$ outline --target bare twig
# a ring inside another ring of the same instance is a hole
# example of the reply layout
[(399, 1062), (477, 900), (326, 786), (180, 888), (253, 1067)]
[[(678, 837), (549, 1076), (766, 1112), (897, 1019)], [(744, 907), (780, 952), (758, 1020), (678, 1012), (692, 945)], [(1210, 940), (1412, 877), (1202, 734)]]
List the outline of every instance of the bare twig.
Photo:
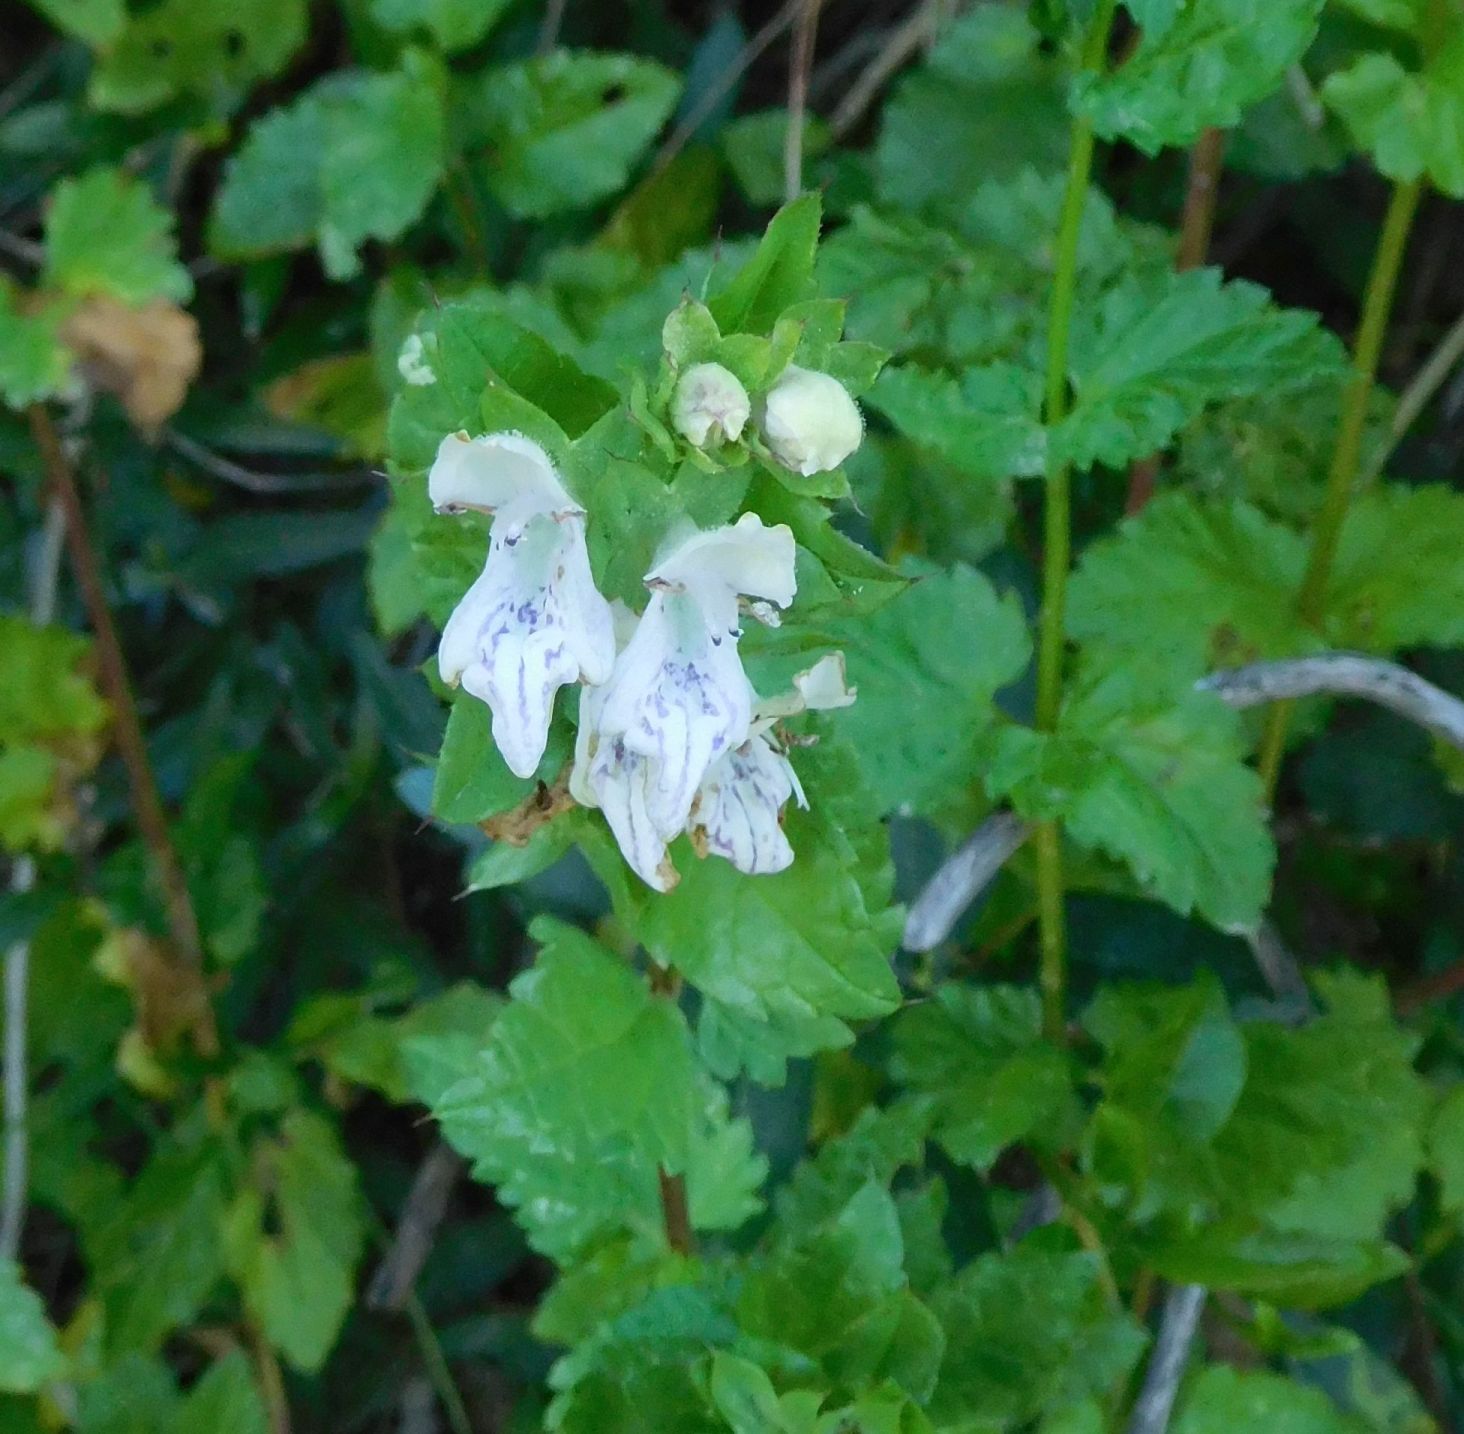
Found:
[(0, 230), (0, 251), (29, 265), (39, 268), (45, 261), (45, 248), (43, 244), (12, 233), (7, 230)]
[(549, 53), (556, 47), (568, 0), (547, 0), (545, 10), (536, 45), (536, 54), (541, 56)]
[(902, 940), (903, 947), (914, 952), (928, 952), (946, 938), (966, 909), (976, 899), (1031, 833), (1029, 824), (1011, 812), (998, 812), (989, 817), (935, 872), (913, 903), (908, 914)]
[(854, 80), (834, 110), (830, 119), (830, 132), (835, 140), (842, 139), (856, 127), (890, 78), (937, 30), (943, 7), (940, 0), (924, 0), (901, 24), (892, 29), (879, 50)]
[(215, 477), (250, 492), (262, 494), (339, 489), (343, 487), (377, 483), (378, 476), (368, 470), (350, 470), (339, 473), (266, 474), (240, 465), (171, 427), (162, 432), (162, 441), (181, 456)]
[(1421, 978), (1398, 993), (1396, 1004), (1401, 1014), (1409, 1014), (1432, 1002), (1447, 999), (1464, 990), (1464, 960), (1460, 960), (1443, 970)]
[(444, 1142), (435, 1145), (420, 1166), (406, 1200), (388, 1251), (369, 1283), (364, 1298), (368, 1308), (395, 1311), (403, 1309), (426, 1260), (454, 1188), (465, 1169), (462, 1159)]
[[(658, 1166), (657, 1175), (664, 1230), (669, 1248), (679, 1255), (695, 1254), (695, 1237), (690, 1215), (685, 1173), (672, 1173)], [(649, 985), (652, 993), (675, 1004), (679, 996), (682, 984), (680, 973), (673, 968), (651, 964), (649, 974)]]
[(1240, 709), (1317, 695), (1355, 697), (1371, 701), (1420, 725), (1451, 745), (1464, 750), (1464, 702), (1397, 664), (1352, 653), (1331, 653), (1314, 657), (1258, 663), (1213, 674), (1196, 684), (1202, 690), (1212, 692), (1231, 707)]
[(33, 405), (28, 412), (32, 435), (40, 451), (50, 492), (63, 512), (68, 551), (95, 638), (100, 683), (111, 707), (117, 746), (127, 774), (134, 817), (149, 854), (160, 889), (175, 953), (198, 991), (193, 1025), (196, 1047), (205, 1058), (218, 1054), (218, 1035), (203, 984), (203, 948), (193, 904), (161, 802), (124, 657), (102, 581), (100, 564), (90, 539), (80, 493), (54, 423), (43, 405)]
[(788, 0), (785, 4), (749, 39), (725, 70), (712, 81), (676, 127), (657, 153), (652, 169), (653, 173), (659, 174), (672, 162), (746, 71), (776, 39), (794, 23), (804, 6), (804, 0)]
[(288, 1397), (281, 1368), (275, 1352), (263, 1330), (251, 1322), (247, 1328), (248, 1342), (265, 1404), (270, 1434), (292, 1434), (292, 1425)]
[[(1176, 270), (1183, 272), (1203, 265), (1208, 258), (1227, 137), (1223, 129), (1212, 127), (1203, 131), (1190, 152), (1187, 187), (1182, 211), (1175, 263)], [(1125, 513), (1131, 515), (1141, 511), (1154, 494), (1161, 456), (1156, 452), (1131, 463)]]
[[(28, 1028), (29, 942), (24, 939), (15, 942), (5, 954), (3, 992), (4, 1014), (3, 1056), (0, 1060), (0, 1079), (3, 1083), (4, 1183), (0, 1196), (0, 1259), (18, 1260), (24, 1227), (29, 1171), (28, 1114)], [(48, 503), (37, 556), (30, 575), (30, 622), (41, 628), (54, 618), (60, 560), (64, 538), (64, 517), (58, 503)], [(28, 855), (16, 859), (10, 881), (11, 890), (20, 894), (32, 889), (36, 876), (35, 863)]]
[(795, 26), (790, 54), (787, 115), (784, 143), (784, 201), (790, 203), (802, 193), (802, 159), (809, 77), (815, 48), (820, 0), (804, 0)]
[(410, 1381), (403, 1388), (399, 1403), (400, 1415), (399, 1434), (438, 1434), (437, 1399), (431, 1381), (425, 1378), (418, 1378)]
[(1166, 1296), (1157, 1337), (1141, 1391), (1135, 1403), (1126, 1434), (1164, 1434), (1168, 1428), (1179, 1384), (1187, 1363), (1207, 1294), (1205, 1286), (1190, 1284), (1173, 1287)]
[(1380, 474), (1397, 445), (1434, 396), (1464, 359), (1464, 315), (1461, 315), (1447, 332), (1400, 396), (1390, 427), (1389, 440), (1368, 464), (1363, 481), (1368, 484)]

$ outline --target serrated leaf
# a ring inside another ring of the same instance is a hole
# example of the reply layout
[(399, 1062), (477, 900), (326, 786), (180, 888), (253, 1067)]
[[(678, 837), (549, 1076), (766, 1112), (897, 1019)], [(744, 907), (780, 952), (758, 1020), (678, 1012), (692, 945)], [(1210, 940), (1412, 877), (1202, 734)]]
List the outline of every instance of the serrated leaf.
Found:
[[(515, 1207), (532, 1245), (563, 1260), (598, 1235), (628, 1227), (648, 1234), (661, 1228), (656, 1169), (688, 1173), (693, 1219), (737, 1223), (748, 1211), (749, 1192), (761, 1179), (762, 1167), (735, 1124), (729, 1126), (720, 1092), (709, 1098), (701, 1086), (684, 1020), (674, 1003), (651, 994), (644, 979), (585, 934), (543, 917), (532, 929), (544, 945), (533, 968), (513, 981), (510, 1001), (448, 1090), (432, 1103), (448, 1139), (473, 1162), (478, 1177), (498, 1184), (500, 1198)], [(439, 1042), (421, 1037), (413, 1045), (418, 1055), (430, 1054)], [(447, 1059), (458, 1061), (469, 1054), (459, 1042)]]
[(1057, 1253), (1033, 1248), (1030, 1242), (1006, 1254), (983, 1254), (932, 1297), (932, 1307), (946, 1332), (946, 1354), (929, 1411), (936, 1422), (983, 1419), (998, 1427), (1021, 1426), (1046, 1411), (1112, 1389), (1132, 1367), (1144, 1345), (1144, 1331), (1125, 1313), (1114, 1313), (1103, 1294), (1096, 1259), (1087, 1253)]
[(1174, 1434), (1230, 1434), (1241, 1428), (1266, 1430), (1268, 1434), (1354, 1434), (1355, 1427), (1320, 1390), (1310, 1388), (1263, 1370), (1242, 1371), (1226, 1366), (1207, 1367), (1189, 1384), (1173, 1426)]
[(305, 1373), (317, 1372), (330, 1352), (352, 1300), (354, 1273), (364, 1245), (365, 1228), (356, 1172), (329, 1123), (313, 1112), (297, 1109), (285, 1114), (276, 1136), (263, 1139), (255, 1150), (260, 1189), (237, 1202), (230, 1216), (230, 1265), (247, 1307), (265, 1335), (293, 1367)]
[(1098, 134), (1105, 139), (1124, 138), (1151, 156), (1166, 145), (1190, 145), (1206, 127), (1234, 127), (1246, 109), (1279, 87), (1288, 68), (1300, 60), (1315, 35), (1323, 0), (1191, 0), (1183, 5), (1165, 2), (1162, 6), (1129, 4), (1141, 26), (1140, 42), (1121, 64), (1103, 75), (1082, 75), (1075, 85), (1074, 108), (1092, 121)]
[(484, 180), (510, 212), (521, 218), (540, 218), (597, 203), (625, 187), (632, 168), (668, 116), (681, 88), (677, 75), (657, 63), (634, 56), (558, 50), (548, 55), (491, 69), (474, 82), (477, 93), (470, 142), (486, 145)]
[[(786, 831), (797, 856), (792, 866), (776, 875), (747, 877), (717, 858), (696, 859), (679, 846), (672, 851), (683, 877), (673, 892), (639, 902), (625, 914), (637, 937), (660, 963), (674, 966), (707, 998), (750, 1022), (769, 1024), (767, 1060), (778, 1060), (796, 1052), (779, 1041), (816, 1032), (832, 1046), (847, 1040), (841, 1023), (888, 1013), (899, 1001), (889, 960), (898, 934), (898, 913), (889, 907), (888, 843), (880, 829), (855, 834), (865, 844), (856, 846), (829, 808), (837, 803), (838, 782), (848, 783), (847, 767), (821, 763), (818, 748), (795, 756), (812, 809), (787, 812)], [(734, 1050), (750, 1041), (745, 1031)]]
[(1446, 1208), (1464, 1210), (1464, 1086), (1456, 1086), (1443, 1097), (1433, 1114), (1428, 1129), (1428, 1146), (1430, 1163), (1440, 1182), (1441, 1198)]
[(821, 220), (821, 201), (818, 195), (806, 195), (784, 206), (773, 218), (753, 255), (707, 303), (723, 334), (742, 332), (760, 334), (770, 331), (785, 308), (812, 296), (813, 270)]
[(1167, 671), (1197, 676), (1220, 666), (1295, 655), (1317, 644), (1294, 613), (1306, 557), (1306, 545), (1300, 537), (1241, 500), (1205, 502), (1188, 492), (1161, 495), (1110, 535), (1086, 548), (1070, 583), (1067, 628), (1073, 638), (1116, 652), (1158, 656)]
[(431, 34), (445, 54), (474, 46), (496, 22), (508, 5), (508, 0), (371, 0), (370, 11), (373, 19), (385, 28), (399, 32), (424, 30)]
[(1096, 305), (1079, 311), (1072, 330), (1070, 368), (1076, 396), (1072, 411), (1050, 436), (1053, 453), (1084, 468), (1098, 462), (1114, 467), (1159, 450), (1209, 403), (1303, 386), (1344, 362), (1341, 346), (1334, 336), (1319, 328), (1316, 314), (1274, 307), (1266, 290), (1241, 280), (1223, 284), (1218, 270), (1202, 269), (1126, 279)]
[(1266, 905), (1275, 851), (1265, 820), (1259, 779), (1244, 761), (1245, 747), (1238, 718), (1216, 700), (1190, 691), (1168, 692), (1149, 675), (1121, 669), (1074, 686), (1052, 735), (1015, 727), (999, 732), (985, 782), (993, 796), (1004, 796), (1029, 820), (1060, 820), (1067, 835), (1079, 845), (1103, 851), (1128, 865), (1142, 887), (1183, 915), (1193, 910), (1223, 930), (1252, 930)]
[(226, 6), (200, 5), (194, 0), (163, 0), (153, 5), (131, 9), (119, 34), (108, 37), (92, 75), (88, 98), (100, 108), (138, 114), (182, 95), (204, 101), (217, 111), (232, 110), (253, 82), (279, 72), (307, 37), (307, 8), (305, 0), (239, 0)]
[(340, 71), (321, 80), (297, 100), (258, 119), (227, 166), (210, 221), (210, 246), (221, 259), (253, 258), (317, 243), (328, 275), (338, 279), (350, 277), (360, 269), (357, 251), (368, 239), (396, 239), (419, 218), (436, 189), (443, 167), (444, 119), (440, 77), (426, 57), (409, 51), (400, 70), (387, 73)]
[(11, 1260), (0, 1260), (0, 1393), (22, 1394), (34, 1392), (63, 1374), (66, 1362), (57, 1344), (55, 1333), (46, 1318), (44, 1307), (38, 1295), (23, 1283), (20, 1270)]
[(1324, 101), (1344, 121), (1357, 143), (1369, 152), (1381, 173), (1401, 182), (1425, 177), (1447, 196), (1464, 198), (1464, 33), (1456, 24), (1419, 71), (1408, 71), (1392, 53), (1369, 53), (1329, 76), (1321, 90)]
[(1419, 643), (1447, 647), (1464, 643), (1464, 495), (1439, 484), (1411, 488), (1385, 484), (1353, 501), (1344, 523), (1325, 598), (1325, 630), (1334, 645), (1387, 653)]
[(901, 80), (885, 108), (875, 152), (875, 180), (881, 200), (907, 209), (949, 212), (960, 207), (983, 181), (1009, 176), (1025, 165), (1058, 171), (1067, 159), (1068, 123), (1055, 62), (1037, 52), (1037, 34), (1022, 11), (1002, 6), (979, 6), (949, 26), (923, 66)]
[(95, 168), (78, 178), (61, 181), (50, 198), (45, 225), (46, 256), (43, 283), (78, 296), (104, 292), (135, 306), (160, 297), (183, 303), (194, 290), (188, 272), (177, 260), (172, 215), (156, 203), (146, 183), (120, 170), (105, 166)]
[(56, 309), (28, 311), (19, 299), (19, 292), (6, 277), (0, 275), (0, 400), (17, 409), (61, 393), (68, 385), (72, 359), (60, 338), (61, 316)]
[(996, 692), (1022, 675), (1032, 652), (1025, 621), (1015, 596), (999, 597), (985, 576), (963, 565), (923, 577), (872, 615), (839, 627), (837, 637), (845, 651), (850, 683), (858, 690), (857, 702), (834, 718), (838, 731), (850, 741), (879, 811), (932, 811), (957, 798), (978, 776), (978, 757), (998, 715), (993, 700)]
[(935, 1113), (934, 1135), (954, 1160), (986, 1171), (1006, 1147), (1031, 1137), (1040, 1145), (1056, 1144), (1076, 1113), (1071, 1078), (1062, 1053), (1042, 1039), (1040, 1005), (1035, 990), (1006, 986), (980, 987), (947, 983), (938, 988), (934, 999), (904, 1011), (894, 1026), (890, 1074), (912, 1091), (925, 1095)]
[(1040, 420), (1040, 383), (1035, 373), (1010, 363), (968, 369), (957, 379), (910, 364), (885, 370), (868, 400), (914, 443), (935, 451), (973, 481), (988, 481), (1041, 475), (1046, 467), (1046, 436)]

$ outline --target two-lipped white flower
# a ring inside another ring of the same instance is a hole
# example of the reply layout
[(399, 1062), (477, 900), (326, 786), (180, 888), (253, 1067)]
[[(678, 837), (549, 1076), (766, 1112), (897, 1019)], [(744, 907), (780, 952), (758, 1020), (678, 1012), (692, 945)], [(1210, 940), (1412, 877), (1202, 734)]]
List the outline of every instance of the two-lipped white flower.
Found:
[(787, 869), (795, 855), (782, 826), (782, 811), (790, 797), (806, 810), (808, 803), (791, 762), (772, 734), (776, 721), (805, 711), (844, 708), (855, 701), (855, 693), (846, 683), (842, 653), (825, 656), (811, 668), (796, 675), (791, 691), (757, 703), (748, 741), (712, 764), (694, 801), (688, 831), (699, 855), (715, 854), (729, 860), (736, 869), (750, 875), (771, 874)]
[(794, 538), (787, 525), (766, 526), (751, 512), (732, 525), (687, 536), (645, 576), (652, 597), (603, 690), (588, 692), (583, 703), (571, 794), (584, 805), (601, 807), (630, 865), (654, 888), (666, 891), (677, 880), (665, 847), (687, 827), (695, 798), (713, 764), (749, 740), (755, 697), (738, 653), (740, 597), (751, 597), (786, 608), (796, 593)]
[(531, 776), (543, 758), (558, 688), (574, 682), (603, 683), (611, 674), (616, 655), (611, 609), (594, 585), (586, 549), (585, 513), (566, 492), (546, 451), (533, 440), (512, 432), (470, 438), (462, 432), (443, 438), (429, 475), (429, 497), (439, 513), (474, 509), (492, 514), (489, 549), (483, 572), (463, 596), (444, 629), (437, 657), (444, 682), (461, 686), (490, 706), (494, 740), (510, 769), (521, 778)]

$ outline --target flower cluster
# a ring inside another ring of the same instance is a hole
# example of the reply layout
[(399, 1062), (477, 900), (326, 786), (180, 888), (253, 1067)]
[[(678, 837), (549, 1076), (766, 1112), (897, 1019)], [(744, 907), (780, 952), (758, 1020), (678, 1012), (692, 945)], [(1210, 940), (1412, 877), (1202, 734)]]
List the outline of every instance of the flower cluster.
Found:
[[(852, 703), (839, 655), (828, 656), (797, 678), (792, 692), (760, 701), (744, 671), (738, 647), (744, 613), (774, 625), (796, 595), (794, 535), (786, 525), (768, 526), (753, 512), (717, 529), (677, 534), (644, 579), (649, 596), (641, 615), (613, 608), (594, 586), (586, 544), (587, 513), (566, 491), (547, 452), (533, 440), (512, 432), (471, 437), (460, 432), (443, 438), (429, 475), (429, 496), (437, 512), (483, 511), (492, 517), (486, 563), (446, 624), (438, 652), (442, 678), (488, 704), (495, 743), (516, 776), (531, 777), (544, 757), (557, 691), (568, 684), (584, 683), (570, 793), (581, 805), (601, 809), (628, 863), (653, 889), (668, 891), (678, 880), (667, 847), (684, 832), (700, 855), (720, 855), (746, 874), (781, 872), (794, 858), (781, 823), (789, 799), (806, 806), (801, 785), (775, 733), (775, 722), (800, 711)], [(791, 369), (760, 405), (763, 434), (781, 460), (810, 474), (841, 461), (860, 440), (859, 413), (841, 386), (825, 376)], [(686, 436), (736, 438), (752, 407), (726, 387), (729, 372), (684, 374), (676, 419)], [(831, 383), (849, 412), (834, 403), (810, 379)]]

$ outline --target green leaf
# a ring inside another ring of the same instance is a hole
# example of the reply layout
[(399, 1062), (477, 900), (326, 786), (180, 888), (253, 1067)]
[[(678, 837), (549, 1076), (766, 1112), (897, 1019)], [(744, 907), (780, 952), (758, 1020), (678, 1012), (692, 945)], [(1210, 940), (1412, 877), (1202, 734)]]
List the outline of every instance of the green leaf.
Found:
[(987, 482), (1006, 478), (1040, 476), (1046, 467), (1046, 436), (1041, 423), (1039, 382), (1035, 373), (1012, 364), (1000, 363), (967, 370), (957, 379), (910, 364), (885, 370), (869, 397), (870, 403), (887, 417), (899, 431), (918, 444), (935, 451), (970, 479)]
[(1295, 655), (1317, 645), (1294, 614), (1306, 558), (1304, 540), (1241, 500), (1207, 502), (1186, 491), (1159, 496), (1138, 515), (1124, 521), (1114, 535), (1099, 539), (1085, 550), (1070, 584), (1067, 628), (1072, 637), (1112, 652), (1154, 658), (1175, 674), (1198, 676), (1217, 667)]
[(373, 19), (385, 28), (399, 32), (427, 30), (446, 54), (474, 46), (497, 21), (508, 6), (509, 0), (370, 0), (370, 11)]
[(1114, 1313), (1103, 1292), (1096, 1260), (1087, 1253), (1060, 1253), (1039, 1249), (1030, 1240), (1009, 1253), (982, 1255), (932, 1298), (932, 1306), (946, 1333), (946, 1353), (930, 1410), (935, 1422), (983, 1419), (995, 1428), (1016, 1426), (1089, 1395), (1103, 1395), (1130, 1371), (1144, 1345), (1144, 1331), (1125, 1313)]
[(128, 18), (124, 0), (30, 0), (31, 5), (59, 28), (95, 47), (105, 46), (114, 39), (123, 28)]
[(60, 313), (54, 308), (31, 311), (19, 301), (21, 292), (4, 276), (0, 276), (0, 399), (13, 408), (23, 408), (34, 402), (58, 395), (68, 387), (72, 358), (60, 339)]
[(1245, 746), (1238, 718), (1213, 698), (1191, 691), (1168, 692), (1147, 673), (1121, 669), (1074, 685), (1052, 735), (1013, 727), (999, 733), (986, 781), (993, 796), (1006, 796), (1023, 816), (1033, 820), (1060, 820), (1067, 835), (1081, 846), (1103, 851), (1128, 865), (1142, 887), (1183, 915), (1195, 911), (1222, 930), (1253, 930), (1268, 896), (1275, 850), (1265, 821), (1260, 781), (1244, 761)]
[(1356, 142), (1371, 154), (1380, 172), (1401, 182), (1425, 177), (1442, 192), (1454, 198), (1464, 197), (1464, 32), (1455, 24), (1421, 70), (1410, 73), (1392, 53), (1369, 53), (1329, 76), (1322, 88), (1323, 99), (1344, 121)]
[(922, 578), (871, 616), (842, 626), (836, 636), (844, 644), (850, 683), (859, 690), (857, 703), (836, 715), (837, 729), (851, 742), (878, 810), (936, 811), (961, 795), (978, 777), (978, 761), (997, 716), (994, 694), (1023, 674), (1031, 651), (1025, 620), (1014, 595), (999, 598), (987, 578), (962, 564)]
[(1040, 1145), (1056, 1145), (1077, 1114), (1069, 1069), (1062, 1053), (1042, 1039), (1040, 1003), (1034, 989), (1009, 986), (981, 987), (948, 983), (939, 987), (933, 1000), (908, 1008), (894, 1025), (891, 1076), (927, 1098), (936, 1113), (935, 1136), (953, 1159), (985, 1172), (1006, 1147), (1033, 1138)]
[(1274, 307), (1266, 290), (1241, 280), (1223, 284), (1219, 270), (1202, 269), (1125, 279), (1094, 306), (1078, 310), (1072, 333), (1070, 365), (1076, 396), (1073, 410), (1049, 438), (1055, 452), (1084, 468), (1098, 462), (1114, 467), (1159, 450), (1209, 403), (1303, 386), (1344, 362), (1340, 343), (1319, 326), (1316, 314)]
[[(856, 847), (829, 809), (849, 771), (815, 749), (796, 755), (812, 810), (788, 812), (785, 830), (797, 855), (791, 867), (777, 875), (747, 877), (719, 858), (696, 859), (679, 846), (672, 852), (682, 873), (680, 884), (665, 896), (647, 897), (623, 916), (655, 959), (678, 970), (708, 999), (747, 1021), (771, 1027), (765, 1034), (761, 1060), (776, 1063), (800, 1048), (780, 1047), (780, 1037), (796, 1041), (813, 1031), (833, 1046), (847, 1040), (841, 1023), (885, 1014), (898, 1004), (898, 989), (889, 962), (900, 928), (898, 913), (888, 908), (890, 878), (885, 835), (876, 828), (867, 835), (868, 846)], [(746, 1032), (733, 1046), (741, 1054), (753, 1043)]]
[(1037, 35), (1022, 11), (1005, 6), (978, 6), (948, 27), (922, 67), (902, 80), (885, 108), (875, 152), (875, 179), (881, 200), (914, 211), (958, 211), (983, 181), (1008, 178), (1028, 164), (1040, 170), (1060, 170), (1066, 161), (1069, 125), (1055, 61), (1037, 52)]
[(78, 178), (61, 181), (51, 196), (45, 224), (46, 256), (43, 283), (73, 294), (107, 293), (129, 304), (142, 304), (157, 297), (186, 302), (194, 288), (187, 271), (177, 260), (172, 215), (156, 203), (146, 183), (112, 167), (97, 167)]
[(813, 268), (821, 220), (820, 196), (810, 193), (784, 206), (773, 218), (752, 257), (707, 304), (723, 335), (740, 332), (763, 334), (769, 332), (785, 308), (813, 295)]
[(469, 144), (486, 146), (484, 179), (504, 206), (518, 218), (541, 218), (594, 204), (624, 188), (633, 167), (670, 113), (681, 87), (677, 75), (655, 62), (633, 56), (557, 50), (548, 55), (488, 70), (474, 81), (476, 113), (472, 115)]
[(242, 1351), (235, 1350), (212, 1364), (190, 1390), (170, 1434), (267, 1434), (269, 1425), (263, 1402), (253, 1381), (249, 1361)]
[(1334, 645), (1387, 653), (1412, 645), (1457, 646), (1464, 642), (1464, 495), (1439, 484), (1410, 488), (1386, 484), (1356, 499), (1348, 511), (1328, 585), (1325, 605), (1327, 633)]
[(108, 711), (83, 668), (90, 658), (91, 642), (61, 627), (36, 626), (16, 616), (0, 613), (0, 646), (6, 654), (6, 682), (0, 686), (0, 743), (61, 739), (98, 733), (107, 723)]
[(442, 79), (434, 63), (416, 52), (408, 52), (400, 69), (391, 73), (337, 72), (320, 81), (297, 100), (258, 119), (226, 168), (209, 227), (210, 248), (222, 259), (246, 259), (297, 248), (315, 240), (329, 276), (348, 279), (360, 269), (357, 251), (368, 239), (396, 240), (421, 216), (442, 175), (444, 144)]
[(112, 1353), (154, 1350), (170, 1331), (191, 1321), (225, 1270), (220, 1234), (227, 1196), (224, 1170), (217, 1147), (205, 1146), (195, 1149), (175, 1147), (162, 1149), (127, 1186), (125, 1198), (108, 1207), (96, 1229), (86, 1232), (86, 1251), (106, 1310), (107, 1342)]
[(1126, 139), (1151, 156), (1166, 145), (1189, 145), (1208, 127), (1230, 128), (1239, 122), (1244, 110), (1279, 87), (1287, 70), (1301, 59), (1316, 33), (1323, 0), (1192, 0), (1182, 5), (1129, 4), (1142, 26), (1138, 45), (1122, 64), (1102, 75), (1084, 74), (1077, 80), (1074, 97), (1076, 111), (1090, 119), (1101, 138)]
[[(418, 354), (418, 381), (403, 386), (393, 405), (388, 426), (392, 455), (404, 469), (428, 469), (445, 434), (464, 430), (472, 434), (508, 428), (527, 433), (562, 462), (568, 439), (580, 437), (609, 411), (617, 398), (613, 387), (588, 375), (534, 333), (510, 319), (501, 296), (486, 291), (424, 311), (413, 332)], [(484, 399), (495, 405), (495, 421), (489, 425)]]
[[(486, 1037), (470, 1053), (456, 1036), (447, 1061), (461, 1061), (458, 1080), (432, 1103), (448, 1139), (473, 1162), (478, 1177), (498, 1184), (499, 1197), (514, 1208), (534, 1247), (563, 1260), (596, 1237), (624, 1227), (662, 1239), (656, 1169), (687, 1173), (693, 1221), (713, 1228), (745, 1218), (764, 1167), (753, 1154), (744, 1126), (728, 1123), (723, 1093), (708, 1095), (696, 1067), (684, 1018), (673, 1003), (652, 994), (642, 978), (585, 934), (543, 917), (531, 930), (544, 944), (534, 967), (511, 984), (509, 1001)], [(418, 1037), (414, 1052), (429, 1055), (440, 1042)]]
[(1174, 1434), (1232, 1434), (1240, 1428), (1264, 1430), (1269, 1434), (1355, 1434), (1356, 1426), (1343, 1416), (1322, 1392), (1262, 1370), (1240, 1371), (1225, 1365), (1205, 1368), (1188, 1387), (1173, 1426)]
[(98, 108), (137, 113), (183, 96), (203, 101), (219, 113), (232, 109), (255, 81), (278, 73), (304, 42), (308, 28), (306, 0), (239, 0), (226, 6), (200, 5), (194, 0), (161, 0), (155, 4), (129, 10), (122, 33), (108, 37), (92, 73), (88, 97)]
[(33, 1392), (61, 1376), (66, 1366), (39, 1296), (22, 1282), (21, 1272), (11, 1260), (0, 1260), (0, 1393), (20, 1394)]
[(313, 1112), (297, 1109), (285, 1114), (276, 1136), (264, 1138), (256, 1148), (255, 1172), (259, 1188), (244, 1191), (229, 1215), (230, 1270), (239, 1282), (246, 1306), (267, 1337), (293, 1367), (307, 1374), (321, 1369), (352, 1303), (355, 1270), (364, 1244), (363, 1208), (355, 1171), (330, 1123)]

